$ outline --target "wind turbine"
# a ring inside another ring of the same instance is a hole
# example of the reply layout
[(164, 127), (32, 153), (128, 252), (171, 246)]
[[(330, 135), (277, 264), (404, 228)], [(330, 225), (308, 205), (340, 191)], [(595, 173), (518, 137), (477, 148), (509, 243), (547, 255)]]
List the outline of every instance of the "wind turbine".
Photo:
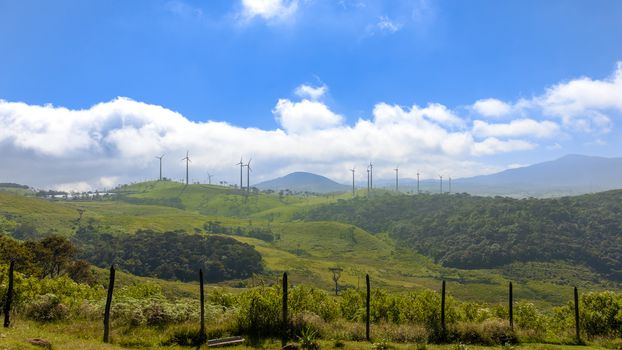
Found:
[(370, 189), (374, 190), (373, 189), (373, 165), (371, 161), (370, 162)]
[(240, 190), (244, 189), (243, 188), (243, 169), (244, 165), (242, 157), (240, 158), (240, 163), (236, 163), (236, 165), (240, 165)]
[(250, 173), (252, 170), (250, 166), (250, 164), (252, 160), (252, 158), (250, 158), (248, 162), (245, 166), (247, 167), (247, 192), (250, 193)]
[(186, 185), (190, 184), (189, 183), (189, 175), (188, 170), (189, 166), (189, 162), (191, 162), (190, 158), (189, 157), (189, 151), (187, 151), (186, 157), (181, 159), (182, 160), (186, 160)]
[(155, 158), (159, 159), (159, 181), (162, 181), (162, 159), (164, 156), (164, 154), (163, 153), (160, 157), (156, 156)]
[(355, 167), (349, 170), (352, 172), (352, 196), (355, 197)]
[(367, 170), (367, 195), (369, 198), (370, 190), (370, 171), (369, 167), (365, 170)]
[(421, 173), (417, 172), (417, 193), (420, 194), (420, 185), (419, 187), (420, 181), (420, 174)]
[(449, 192), (447, 193), (451, 194), (452, 189), (451, 191), (452, 179), (450, 175), (448, 179), (449, 183)]
[(395, 186), (396, 192), (399, 192), (398, 182), (398, 178), (399, 166), (396, 166), (395, 170), (394, 168), (396, 175), (395, 182)]
[(443, 194), (443, 177), (444, 176), (440, 175), (440, 193)]
[(211, 180), (213, 176), (214, 175), (209, 173), (207, 174), (208, 178), (208, 184), (211, 185)]

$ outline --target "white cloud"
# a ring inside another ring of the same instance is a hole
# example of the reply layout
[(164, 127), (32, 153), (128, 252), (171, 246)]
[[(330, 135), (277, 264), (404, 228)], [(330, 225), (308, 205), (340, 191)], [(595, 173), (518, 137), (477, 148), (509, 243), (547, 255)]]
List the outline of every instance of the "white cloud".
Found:
[(474, 145), (473, 154), (481, 156), (486, 155), (490, 155), (514, 151), (519, 151), (530, 150), (535, 148), (538, 146), (536, 144), (523, 140), (509, 140), (503, 141), (493, 137), (489, 137), (481, 142)]
[(277, 120), (285, 130), (289, 133), (299, 134), (334, 127), (339, 125), (343, 122), (343, 117), (331, 111), (327, 106), (322, 103), (305, 99), (299, 102), (295, 102), (285, 99), (279, 99), (273, 112)]
[(476, 136), (485, 137), (521, 137), (526, 136), (536, 138), (548, 138), (556, 135), (560, 129), (557, 123), (549, 121), (538, 121), (531, 119), (517, 119), (507, 123), (499, 123), (493, 124), (479, 120), (475, 120), (473, 123), (473, 132)]
[[(155, 155), (166, 154), (163, 162), (165, 176), (180, 179), (183, 175), (183, 157), (189, 149), (191, 160), (191, 179), (200, 180), (207, 171), (234, 181), (236, 172), (234, 164), (241, 154), (255, 160), (255, 176), (265, 179), (279, 174), (286, 169), (320, 171), (328, 175), (337, 174), (355, 162), (363, 164), (372, 159), (378, 163), (380, 175), (383, 162), (405, 164), (404, 172), (433, 168), (441, 165), (455, 175), (472, 175), (487, 166), (463, 158), (527, 149), (534, 146), (515, 140), (487, 139), (476, 141), (470, 131), (452, 131), (453, 125), (464, 123), (446, 107), (439, 104), (404, 109), (400, 106), (380, 103), (374, 107), (372, 119), (360, 119), (352, 125), (347, 125), (344, 118), (319, 101), (280, 99), (273, 111), (283, 129), (269, 130), (236, 127), (224, 122), (194, 122), (169, 109), (124, 98), (118, 98), (83, 110), (73, 110), (61, 107), (28, 105), (23, 103), (0, 101), (0, 149), (6, 162), (13, 166), (0, 168), (0, 178), (39, 186), (84, 189), (86, 184), (96, 188), (109, 187), (115, 183), (156, 178), (158, 166)], [(470, 168), (460, 168), (461, 164), (479, 164)]]
[(380, 16), (378, 21), (376, 24), (376, 28), (382, 32), (385, 32), (394, 33), (400, 30), (402, 26), (401, 24), (393, 21), (388, 17), (386, 16)]
[[(378, 166), (378, 176), (390, 176), (392, 167), (399, 163), (404, 175), (421, 171), (425, 173), (450, 173), (454, 177), (476, 175), (496, 169), (493, 165), (481, 163), (479, 157), (530, 150), (539, 146), (536, 141), (561, 135), (572, 137), (578, 133), (608, 130), (622, 111), (622, 64), (612, 77), (605, 80), (583, 78), (552, 86), (544, 95), (512, 103), (502, 102), (496, 106), (509, 105), (511, 110), (506, 118), (515, 117), (505, 123), (463, 119), (457, 112), (440, 103), (406, 107), (380, 102), (374, 106), (370, 117), (347, 123), (345, 117), (335, 112), (321, 100), (328, 88), (302, 85), (295, 91), (301, 100), (279, 99), (272, 111), (281, 128), (271, 130), (239, 127), (216, 121), (195, 122), (170, 109), (125, 98), (119, 98), (80, 110), (48, 105), (41, 106), (0, 100), (0, 152), (5, 166), (0, 168), (0, 180), (17, 182), (38, 186), (83, 189), (89, 186), (97, 188), (110, 187), (116, 183), (155, 178), (158, 174), (158, 164), (154, 156), (164, 154), (164, 176), (179, 180), (184, 174), (182, 158), (189, 149), (191, 160), (191, 180), (203, 181), (208, 171), (220, 179), (237, 183), (235, 163), (241, 155), (253, 158), (255, 163), (252, 183), (294, 170), (313, 171), (347, 181), (352, 164), (366, 164), (372, 159)], [(488, 115), (500, 115), (499, 108), (488, 109)], [(532, 118), (522, 117), (528, 113)]]
[(328, 89), (326, 85), (324, 85), (317, 87), (313, 87), (309, 85), (303, 84), (296, 88), (295, 93), (298, 96), (304, 98), (308, 98), (312, 100), (317, 100), (326, 94)]
[(298, 0), (242, 0), (242, 16), (246, 21), (254, 18), (259, 17), (265, 20), (275, 20), (280, 21), (289, 19), (293, 17), (298, 9)]
[(497, 99), (491, 98), (476, 101), (473, 105), (473, 109), (478, 113), (483, 116), (490, 117), (498, 117), (506, 115), (510, 113), (512, 109), (510, 105), (504, 102)]
[(605, 133), (610, 131), (613, 124), (612, 117), (619, 117), (622, 113), (622, 62), (618, 62), (617, 67), (612, 76), (604, 80), (595, 80), (585, 77), (558, 84), (549, 88), (543, 96), (534, 99), (533, 103), (538, 105), (546, 115), (560, 118), (565, 126), (583, 131)]

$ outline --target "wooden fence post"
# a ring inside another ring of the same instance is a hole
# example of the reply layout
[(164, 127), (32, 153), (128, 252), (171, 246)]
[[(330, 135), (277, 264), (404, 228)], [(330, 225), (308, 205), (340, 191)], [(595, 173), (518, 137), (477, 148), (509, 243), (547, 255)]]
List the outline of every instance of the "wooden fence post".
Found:
[(366, 297), (366, 340), (370, 342), (370, 279), (368, 274), (366, 274), (366, 292), (367, 290)]
[(200, 293), (200, 324), (199, 343), (202, 344), (206, 341), (207, 335), (206, 337), (205, 322), (205, 309), (204, 304), (205, 300), (204, 295), (204, 285), (203, 272), (201, 268), (199, 271)]
[(111, 265), (110, 270), (109, 284), (108, 286), (104, 317), (104, 332), (103, 341), (107, 344), (109, 341), (109, 334), (110, 312), (111, 304), (113, 293), (115, 278), (115, 272), (114, 265)]
[(282, 291), (283, 292), (282, 297), (282, 346), (286, 345), (288, 338), (288, 324), (289, 326), (288, 317), (288, 277), (287, 272), (283, 272)]
[(512, 282), (509, 282), (509, 322), (511, 330), (513, 330), (514, 323), (513, 320), (513, 286)]
[(445, 304), (446, 286), (446, 282), (444, 279), (442, 282), (441, 304), (441, 337), (444, 341), (445, 339), (446, 333), (445, 312)]
[(574, 299), (575, 319), (575, 323), (576, 339), (578, 344), (581, 344), (580, 330), (580, 326), (579, 305), (579, 298), (578, 291), (577, 287), (574, 287)]
[(7, 328), (10, 326), (10, 316), (11, 306), (13, 295), (14, 268), (14, 261), (11, 259), (9, 269), (9, 276), (8, 285), (5, 303), (4, 308), (4, 327)]

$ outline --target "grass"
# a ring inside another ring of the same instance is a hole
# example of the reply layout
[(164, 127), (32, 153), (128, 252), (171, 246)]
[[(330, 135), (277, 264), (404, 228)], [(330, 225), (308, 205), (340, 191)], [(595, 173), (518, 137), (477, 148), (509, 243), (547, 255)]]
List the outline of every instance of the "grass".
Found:
[[(95, 321), (86, 321), (51, 323), (45, 324), (17, 319), (9, 329), (4, 328), (0, 329), (0, 350), (42, 349), (43, 348), (31, 345), (26, 340), (33, 338), (41, 338), (51, 342), (53, 349), (61, 350), (66, 349), (101, 350), (124, 349), (189, 349), (189, 347), (173, 346), (165, 346), (161, 345), (170, 334), (169, 329), (148, 328), (144, 327), (134, 328), (112, 328), (111, 333), (111, 344), (104, 344), (102, 340), (102, 323)], [(512, 346), (512, 350), (579, 350), (604, 349), (598, 345), (582, 346), (525, 343), (520, 345)], [(374, 349), (374, 343), (349, 341), (341, 341), (338, 348), (336, 340), (318, 340), (321, 349)], [(280, 341), (275, 339), (265, 339), (253, 344), (246, 344), (228, 348), (235, 349), (259, 348), (266, 349), (280, 349), (281, 345)], [(426, 344), (425, 350), (455, 350), (459, 347), (455, 344), (438, 345), (434, 344)], [(385, 343), (392, 349), (401, 350), (419, 349), (416, 344)], [(487, 346), (467, 345), (463, 350), (478, 350), (505, 349), (499, 346)], [(208, 349), (205, 345), (199, 349)], [(374, 342), (382, 342), (379, 338)]]

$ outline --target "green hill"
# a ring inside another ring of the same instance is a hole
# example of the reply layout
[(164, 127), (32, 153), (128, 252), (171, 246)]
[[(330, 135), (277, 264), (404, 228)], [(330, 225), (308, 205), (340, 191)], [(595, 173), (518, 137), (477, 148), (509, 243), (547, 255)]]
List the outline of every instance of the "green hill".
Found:
[[(330, 268), (337, 266), (344, 269), (338, 284), (344, 287), (357, 287), (367, 272), (373, 278), (374, 285), (396, 291), (438, 287), (442, 278), (456, 284), (451, 293), (461, 299), (483, 301), (499, 301), (504, 299), (508, 278), (521, 283), (515, 287), (518, 297), (545, 304), (562, 302), (568, 299), (569, 289), (559, 287), (575, 284), (591, 290), (620, 287), (610, 277), (587, 265), (552, 259), (526, 259), (510, 264), (462, 267), (423, 247), (449, 247), (447, 251), (456, 253), (462, 247), (458, 238), (446, 240), (434, 236), (442, 227), (451, 228), (457, 233), (470, 226), (476, 235), (477, 218), (486, 217), (487, 227), (495, 227), (504, 218), (501, 204), (507, 202), (507, 211), (528, 201), (462, 196), (405, 196), (379, 192), (370, 200), (362, 198), (352, 199), (350, 194), (318, 196), (284, 195), (257, 192), (247, 195), (239, 190), (207, 185), (186, 185), (169, 182), (147, 182), (119, 188), (117, 199), (51, 201), (7, 193), (0, 193), (0, 231), (16, 236), (17, 227), (30, 227), (32, 236), (57, 233), (70, 237), (80, 230), (96, 235), (111, 234), (115, 236), (129, 235), (145, 229), (157, 232), (175, 231), (203, 235), (224, 235), (253, 246), (262, 258), (265, 272), (245, 280), (244, 284), (273, 283), (283, 271), (289, 271), (291, 282), (308, 284), (327, 289), (334, 288)], [(609, 202), (604, 201), (592, 215), (597, 216), (617, 210), (617, 193), (607, 193), (593, 196), (612, 196)], [(572, 200), (564, 199), (555, 204), (563, 207), (574, 201), (590, 201), (591, 196)], [(404, 228), (421, 230), (422, 234), (409, 239), (412, 232)], [(472, 225), (467, 227), (460, 217), (470, 218)], [(109, 264), (105, 259), (97, 262), (101, 267)], [(534, 211), (543, 203), (535, 200)], [(604, 215), (610, 223), (616, 220)], [(78, 209), (83, 210), (81, 219)]]
[(497, 197), (476, 197), (464, 194), (453, 195), (375, 196), (371, 200), (362, 199), (342, 201), (311, 209), (308, 213), (298, 215), (308, 220), (332, 220), (350, 223), (373, 232), (388, 232), (392, 238), (448, 267), (473, 269), (478, 268), (496, 268), (515, 262), (549, 262), (564, 261), (585, 266), (616, 281), (622, 280), (622, 191), (618, 190), (582, 196), (553, 199), (517, 199)]

